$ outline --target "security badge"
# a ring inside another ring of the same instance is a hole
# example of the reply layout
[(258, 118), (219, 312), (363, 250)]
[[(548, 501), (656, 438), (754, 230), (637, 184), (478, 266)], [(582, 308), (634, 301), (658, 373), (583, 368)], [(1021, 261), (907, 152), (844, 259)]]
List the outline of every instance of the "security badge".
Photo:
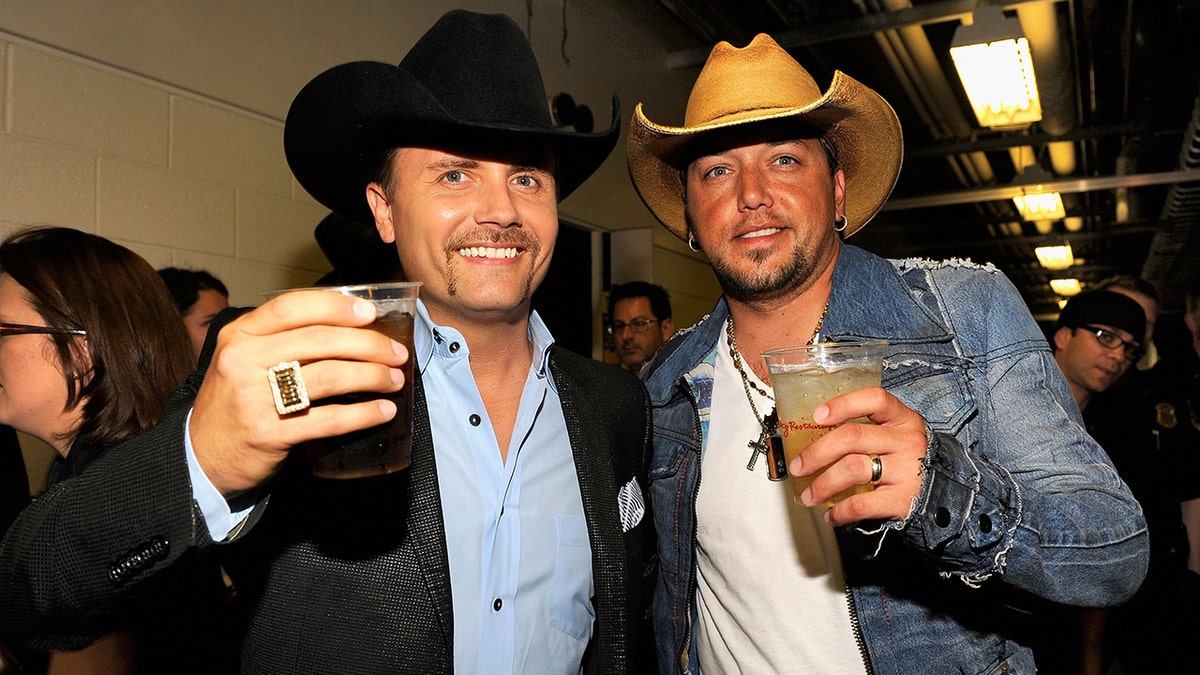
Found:
[(1156, 421), (1158, 425), (1166, 429), (1173, 429), (1178, 423), (1174, 406), (1167, 402), (1162, 402), (1155, 405), (1156, 413)]

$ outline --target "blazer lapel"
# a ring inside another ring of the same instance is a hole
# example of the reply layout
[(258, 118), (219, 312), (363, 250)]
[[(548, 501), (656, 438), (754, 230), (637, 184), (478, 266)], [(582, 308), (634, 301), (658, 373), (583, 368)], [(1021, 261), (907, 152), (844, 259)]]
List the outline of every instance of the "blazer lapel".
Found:
[(591, 547), (597, 623), (598, 649), (597, 659), (601, 663), (616, 663), (617, 655), (604, 652), (624, 643), (626, 595), (625, 572), (627, 566), (614, 480), (614, 464), (607, 440), (610, 434), (601, 417), (587, 412), (594, 403), (587, 400), (587, 388), (553, 357), (561, 349), (555, 346), (551, 361), (555, 385), (559, 393), (579, 483)]
[(414, 422), (410, 476), (410, 500), (407, 524), (417, 562), (436, 615), (441, 624), (447, 647), (453, 654), (453, 625), (452, 600), (447, 551), (435, 456), (424, 389), (419, 372), (414, 369)]

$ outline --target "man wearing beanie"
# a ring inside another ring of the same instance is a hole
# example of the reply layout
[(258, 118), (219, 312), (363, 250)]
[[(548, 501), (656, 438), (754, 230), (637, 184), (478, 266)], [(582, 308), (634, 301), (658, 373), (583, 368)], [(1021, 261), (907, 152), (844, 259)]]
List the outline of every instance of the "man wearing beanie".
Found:
[[(1150, 555), (1146, 578), (1130, 601), (1109, 610), (1094, 610), (1085, 614), (1085, 656), (1106, 672), (1115, 658), (1126, 675), (1187, 672), (1195, 668), (1188, 642), (1193, 613), (1189, 600), (1196, 592), (1195, 575), (1187, 570), (1189, 543), (1180, 503), (1200, 498), (1200, 490), (1186, 474), (1162, 468), (1190, 465), (1190, 456), (1164, 444), (1153, 422), (1155, 400), (1146, 391), (1140, 400), (1129, 398), (1124, 409), (1110, 411), (1111, 405), (1084, 412), (1088, 431), (1107, 452), (1120, 476), (1142, 506), (1150, 538)], [(1076, 295), (1063, 309), (1053, 336), (1054, 355), (1082, 411), (1094, 397), (1110, 388), (1141, 358), (1146, 316), (1140, 304), (1128, 295), (1104, 289)]]
[(1140, 358), (1143, 351), (1140, 341), (1145, 329), (1145, 315), (1140, 305), (1130, 297), (1111, 291), (1102, 290), (1082, 293), (1072, 298), (1063, 309), (1057, 322), (1052, 341), (1055, 357), (1081, 410), (1086, 407), (1092, 396), (1105, 390), (1120, 378), (1130, 366)]

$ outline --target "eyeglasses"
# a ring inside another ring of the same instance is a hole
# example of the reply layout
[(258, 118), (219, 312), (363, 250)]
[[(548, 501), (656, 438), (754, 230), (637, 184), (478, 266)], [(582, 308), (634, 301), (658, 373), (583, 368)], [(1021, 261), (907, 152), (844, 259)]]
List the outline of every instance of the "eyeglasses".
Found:
[(49, 334), (78, 335), (83, 336), (88, 334), (84, 329), (63, 328), (56, 328), (45, 326), (39, 326), (23, 324), (0, 322), (0, 337), (29, 334)]
[(1125, 360), (1132, 362), (1136, 362), (1141, 359), (1144, 353), (1143, 349), (1138, 343), (1124, 340), (1117, 334), (1109, 330), (1092, 325), (1082, 325), (1078, 327), (1093, 333), (1100, 344), (1109, 349), (1116, 349), (1123, 346)]
[(657, 323), (661, 320), (654, 319), (636, 318), (627, 323), (623, 322), (614, 322), (607, 327), (607, 333), (611, 335), (619, 335), (623, 333), (627, 327), (635, 334), (643, 333), (649, 328), (651, 324)]

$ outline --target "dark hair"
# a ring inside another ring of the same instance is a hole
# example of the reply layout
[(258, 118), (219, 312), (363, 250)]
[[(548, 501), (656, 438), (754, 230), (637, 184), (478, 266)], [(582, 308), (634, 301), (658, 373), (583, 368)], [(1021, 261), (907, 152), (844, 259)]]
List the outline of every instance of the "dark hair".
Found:
[(642, 281), (633, 281), (623, 284), (614, 285), (610, 290), (608, 300), (608, 314), (611, 322), (616, 302), (623, 299), (645, 297), (649, 300), (652, 312), (659, 321), (672, 318), (672, 312), (668, 294), (661, 286)]
[[(152, 266), (134, 252), (105, 238), (68, 228), (38, 227), (16, 232), (0, 243), (0, 273), (7, 274), (27, 291), (29, 301), (48, 326), (61, 329), (84, 329), (87, 337), (50, 334), (64, 372), (68, 409), (85, 400), (76, 438), (87, 436), (89, 445), (110, 446), (142, 431), (157, 419), (165, 402), (195, 366), (195, 356), (182, 321), (165, 319), (175, 311), (169, 293)], [(88, 356), (92, 370), (82, 373)]]
[(228, 290), (222, 282), (210, 273), (204, 270), (193, 270), (168, 267), (158, 270), (158, 274), (166, 286), (180, 315), (186, 314), (198, 300), (199, 293), (204, 290), (213, 290), (228, 298)]

